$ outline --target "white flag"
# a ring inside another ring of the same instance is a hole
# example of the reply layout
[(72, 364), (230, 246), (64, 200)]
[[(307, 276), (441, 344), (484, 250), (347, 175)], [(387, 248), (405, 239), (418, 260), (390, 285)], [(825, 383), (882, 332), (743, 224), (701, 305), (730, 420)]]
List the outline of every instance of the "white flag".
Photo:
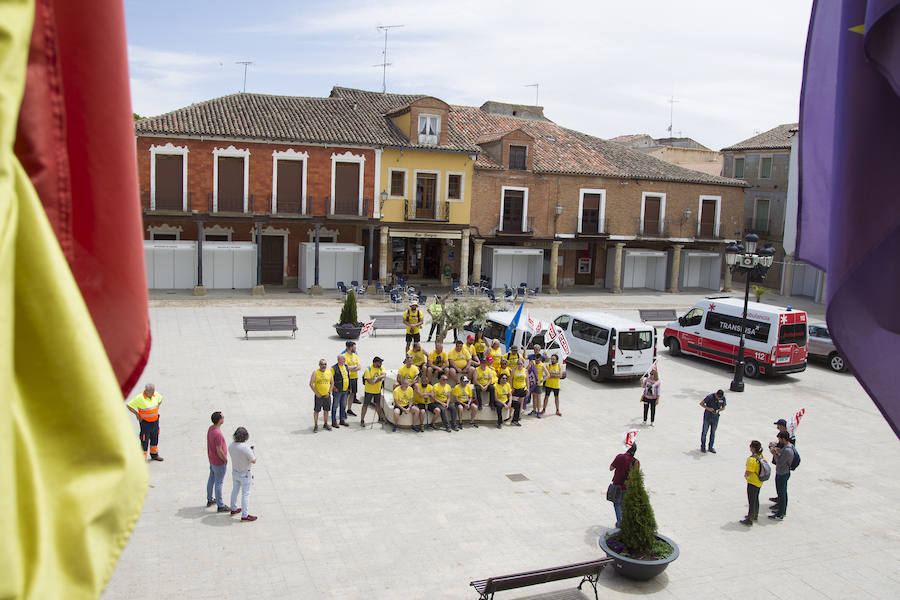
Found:
[(360, 340), (368, 338), (372, 330), (375, 320), (374, 318), (372, 321), (365, 323), (363, 327), (360, 332), (359, 338)]
[(635, 441), (636, 436), (640, 430), (634, 429), (630, 429), (624, 432), (622, 441), (623, 445), (626, 450), (632, 446)]

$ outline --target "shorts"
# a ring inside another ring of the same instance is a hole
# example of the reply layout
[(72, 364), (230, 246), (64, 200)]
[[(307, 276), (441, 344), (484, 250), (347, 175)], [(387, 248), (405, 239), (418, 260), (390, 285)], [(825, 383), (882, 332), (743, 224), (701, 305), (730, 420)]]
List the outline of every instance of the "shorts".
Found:
[(514, 389), (512, 390), (512, 394), (514, 397), (525, 398), (528, 396), (528, 392), (527, 388), (522, 388), (524, 389)]
[(553, 394), (557, 399), (559, 396), (560, 388), (553, 388), (544, 386), (544, 390), (548, 397), (550, 393), (554, 393)]
[(364, 397), (364, 403), (367, 404), (376, 405), (377, 407), (379, 400), (380, 402), (381, 394), (379, 393), (373, 393), (365, 392)]
[(349, 393), (356, 394), (358, 390), (358, 378), (351, 378), (349, 381), (349, 390), (348, 388)]
[(532, 388), (532, 393), (542, 394), (544, 391), (544, 386), (542, 385), (537, 385)]
[(314, 395), (314, 411), (317, 412), (321, 410), (328, 411), (331, 409), (331, 397), (326, 395), (321, 397)]
[(407, 333), (406, 336), (406, 341), (407, 343), (416, 342), (420, 342), (420, 333), (412, 333), (414, 334)]
[(405, 407), (395, 404), (394, 403), (393, 409), (401, 410), (401, 414), (403, 414), (404, 408), (405, 410), (409, 410), (411, 409), (411, 405), (409, 406), (405, 406)]
[(427, 406), (428, 411), (431, 412), (439, 408), (444, 409), (443, 405), (440, 404), (436, 402), (432, 403), (429, 403)]
[(479, 405), (477, 401), (473, 400), (467, 403), (456, 402), (456, 406), (461, 408), (465, 410), (468, 410), (472, 408), (478, 409)]
[(411, 407), (423, 411), (427, 409), (428, 405), (429, 404), (416, 404), (414, 403)]

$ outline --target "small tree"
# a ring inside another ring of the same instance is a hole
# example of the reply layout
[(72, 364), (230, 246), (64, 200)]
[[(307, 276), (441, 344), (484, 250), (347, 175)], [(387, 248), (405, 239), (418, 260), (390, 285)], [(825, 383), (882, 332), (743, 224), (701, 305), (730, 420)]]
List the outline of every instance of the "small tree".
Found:
[(652, 508), (644, 484), (643, 473), (638, 464), (630, 468), (626, 483), (626, 489), (622, 504), (622, 519), (620, 525), (621, 530), (618, 537), (624, 546), (634, 555), (641, 555), (650, 553), (656, 540), (657, 526)]
[(363, 326), (358, 320), (357, 307), (357, 302), (355, 293), (352, 290), (348, 292), (343, 305), (338, 325), (350, 324), (355, 327)]
[(763, 286), (759, 285), (753, 285), (751, 289), (755, 297), (756, 302), (760, 302), (761, 299), (764, 294), (769, 293), (769, 290)]
[(438, 325), (436, 340), (443, 341), (448, 331), (452, 329), (459, 329), (469, 322), (483, 323), (486, 315), (491, 307), (490, 303), (481, 299), (447, 302), (449, 295), (437, 297), (437, 301), (442, 307), (441, 316), (437, 319)]

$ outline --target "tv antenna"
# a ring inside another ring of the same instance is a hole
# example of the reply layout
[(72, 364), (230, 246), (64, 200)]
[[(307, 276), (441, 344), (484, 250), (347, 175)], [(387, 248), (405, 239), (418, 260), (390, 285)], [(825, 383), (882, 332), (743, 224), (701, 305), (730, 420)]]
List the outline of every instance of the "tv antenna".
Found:
[(243, 83), (243, 88), (242, 90), (245, 94), (246, 90), (246, 86), (247, 70), (250, 65), (255, 64), (251, 61), (236, 61), (235, 64), (240, 64), (244, 66)]
[(669, 137), (673, 137), (673, 119), (674, 103), (680, 102), (674, 98), (674, 93), (667, 102), (670, 103), (670, 122), (667, 130), (669, 134)]
[(539, 106), (539, 83), (536, 83), (532, 84), (527, 84), (522, 87), (535, 87), (535, 91), (536, 95), (535, 100), (535, 106)]
[(392, 63), (388, 62), (387, 57), (387, 38), (389, 29), (404, 27), (404, 24), (397, 25), (377, 26), (377, 29), (384, 32), (384, 38), (383, 61), (382, 63), (374, 66), (378, 67), (382, 67), (383, 71), (382, 93), (386, 93), (386, 67), (391, 65)]

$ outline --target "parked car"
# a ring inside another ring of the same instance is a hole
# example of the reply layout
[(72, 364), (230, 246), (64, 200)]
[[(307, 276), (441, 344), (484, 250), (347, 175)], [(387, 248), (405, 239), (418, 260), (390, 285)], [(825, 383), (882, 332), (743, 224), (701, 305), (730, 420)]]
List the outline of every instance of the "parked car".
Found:
[(834, 344), (826, 324), (822, 323), (808, 324), (808, 354), (815, 357), (823, 358), (832, 370), (838, 372), (844, 372), (848, 370), (846, 363), (838, 352)]

